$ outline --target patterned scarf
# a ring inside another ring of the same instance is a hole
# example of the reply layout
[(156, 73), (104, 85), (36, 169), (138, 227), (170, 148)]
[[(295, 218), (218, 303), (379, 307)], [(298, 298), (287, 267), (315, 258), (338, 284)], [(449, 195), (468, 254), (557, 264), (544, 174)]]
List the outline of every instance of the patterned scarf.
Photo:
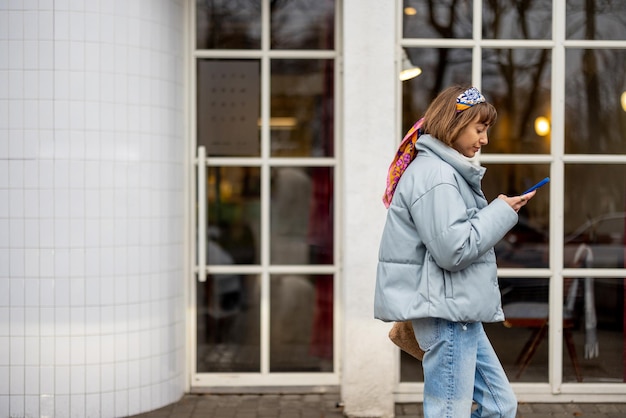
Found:
[(419, 137), (424, 132), (420, 131), (424, 121), (422, 117), (411, 128), (404, 137), (388, 170), (387, 185), (383, 198), (383, 202), (386, 208), (389, 208), (396, 188), (400, 178), (408, 166), (417, 155), (416, 143)]

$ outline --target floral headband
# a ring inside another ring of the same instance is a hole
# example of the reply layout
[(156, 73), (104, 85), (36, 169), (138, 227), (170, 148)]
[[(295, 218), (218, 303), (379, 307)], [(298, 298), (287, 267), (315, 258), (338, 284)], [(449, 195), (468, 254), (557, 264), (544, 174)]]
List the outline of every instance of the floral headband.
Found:
[(457, 112), (461, 112), (477, 104), (486, 102), (485, 98), (476, 87), (471, 87), (459, 95), (456, 100), (456, 106)]

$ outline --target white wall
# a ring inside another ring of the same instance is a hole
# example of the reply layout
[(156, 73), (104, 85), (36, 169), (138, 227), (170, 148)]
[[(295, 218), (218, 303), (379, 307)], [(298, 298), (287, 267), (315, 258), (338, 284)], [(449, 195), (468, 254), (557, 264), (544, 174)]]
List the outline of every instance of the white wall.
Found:
[(385, 185), (387, 169), (399, 142), (395, 135), (396, 101), (394, 95), (396, 79), (394, 59), (395, 37), (395, 1), (363, 0), (345, 0), (343, 13), (344, 43), (344, 103), (343, 156), (344, 182), (343, 279), (343, 360), (341, 390), (347, 416), (392, 417), (394, 412), (393, 390), (395, 386), (397, 371), (396, 351), (386, 336), (391, 325), (373, 319), (373, 300), (378, 247), (386, 210), (381, 200)]
[(184, 390), (183, 209), (183, 9), (183, 0), (108, 1), (82, 0), (0, 1), (0, 416), (24, 416), (95, 417), (124, 416), (160, 407), (178, 399)]

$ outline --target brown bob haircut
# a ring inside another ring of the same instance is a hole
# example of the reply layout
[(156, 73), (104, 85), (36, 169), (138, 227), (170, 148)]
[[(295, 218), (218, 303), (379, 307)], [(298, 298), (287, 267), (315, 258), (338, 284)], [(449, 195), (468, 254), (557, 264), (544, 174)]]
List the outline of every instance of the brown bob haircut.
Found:
[(497, 118), (497, 112), (493, 105), (486, 102), (477, 104), (461, 112), (457, 112), (456, 107), (456, 98), (470, 87), (455, 86), (451, 86), (440, 92), (434, 100), (430, 104), (424, 115), (423, 131), (446, 144), (450, 147), (464, 129), (478, 118), (478, 122), (489, 127), (493, 125)]

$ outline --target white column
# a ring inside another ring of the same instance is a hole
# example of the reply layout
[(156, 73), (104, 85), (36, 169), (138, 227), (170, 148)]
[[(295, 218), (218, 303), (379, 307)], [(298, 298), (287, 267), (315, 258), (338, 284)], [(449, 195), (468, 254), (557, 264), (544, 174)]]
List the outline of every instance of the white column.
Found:
[(398, 368), (396, 351), (386, 335), (391, 325), (373, 319), (373, 300), (379, 241), (386, 213), (381, 199), (385, 186), (386, 172), (398, 141), (395, 135), (396, 106), (395, 87), (396, 80), (394, 59), (395, 41), (395, 1), (363, 0), (345, 0), (343, 13), (344, 57), (344, 123), (343, 146), (344, 194), (343, 265), (343, 297), (344, 305), (342, 372), (341, 390), (345, 413), (349, 416), (393, 417), (394, 411), (393, 391)]

